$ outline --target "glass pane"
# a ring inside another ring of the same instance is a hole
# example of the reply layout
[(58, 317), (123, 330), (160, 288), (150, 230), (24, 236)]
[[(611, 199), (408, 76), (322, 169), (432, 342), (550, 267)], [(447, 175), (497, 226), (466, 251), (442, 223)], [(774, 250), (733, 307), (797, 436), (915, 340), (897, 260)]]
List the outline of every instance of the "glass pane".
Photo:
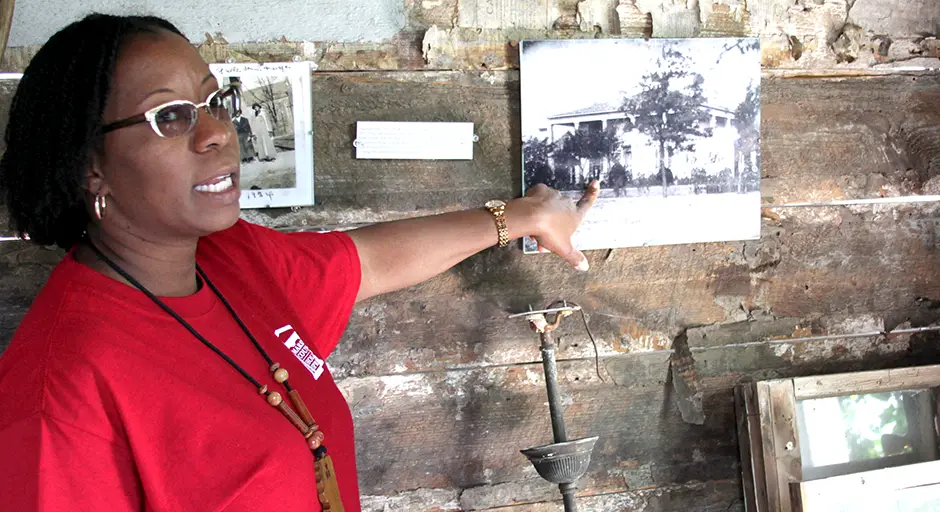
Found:
[(901, 391), (842, 396), (800, 401), (798, 405), (798, 421), (803, 469), (863, 461), (913, 453), (919, 441), (913, 433), (909, 421), (917, 421), (918, 396), (928, 390), (907, 390)]

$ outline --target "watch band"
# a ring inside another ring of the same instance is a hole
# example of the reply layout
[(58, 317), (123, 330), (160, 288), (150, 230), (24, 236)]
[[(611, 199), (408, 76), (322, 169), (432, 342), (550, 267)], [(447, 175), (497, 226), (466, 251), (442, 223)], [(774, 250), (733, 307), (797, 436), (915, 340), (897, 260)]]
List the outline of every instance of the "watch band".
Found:
[(498, 247), (506, 247), (509, 243), (510, 240), (505, 215), (506, 202), (499, 200), (493, 200), (486, 203), (485, 208), (493, 215), (497, 230), (498, 236)]

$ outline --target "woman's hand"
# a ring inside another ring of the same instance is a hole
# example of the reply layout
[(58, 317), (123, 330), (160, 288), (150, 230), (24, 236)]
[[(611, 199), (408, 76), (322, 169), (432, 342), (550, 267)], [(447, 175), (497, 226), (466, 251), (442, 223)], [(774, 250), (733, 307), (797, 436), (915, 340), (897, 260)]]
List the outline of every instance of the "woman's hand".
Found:
[[(492, 215), (482, 207), (455, 212), (375, 224), (347, 232), (356, 246), (362, 270), (362, 277), (357, 301), (410, 286), (426, 280), (452, 267), (469, 256), (496, 244), (498, 239)], [(589, 265), (583, 254), (572, 246), (571, 237), (598, 196), (599, 188), (597, 182), (592, 182), (578, 203), (543, 185), (532, 187), (524, 197), (508, 201), (505, 214), (510, 240), (527, 235), (534, 236), (541, 246), (559, 255), (572, 266), (580, 270), (587, 270)]]
[(576, 202), (557, 191), (541, 184), (529, 189), (524, 197), (510, 202), (507, 208), (507, 226), (512, 229), (514, 209), (521, 215), (531, 215), (532, 223), (525, 234), (533, 236), (541, 247), (558, 255), (574, 268), (584, 271), (588, 270), (589, 264), (582, 252), (574, 248), (570, 239), (582, 222), (586, 214), (594, 204), (599, 192), (599, 183), (595, 180), (590, 183), (581, 199)]

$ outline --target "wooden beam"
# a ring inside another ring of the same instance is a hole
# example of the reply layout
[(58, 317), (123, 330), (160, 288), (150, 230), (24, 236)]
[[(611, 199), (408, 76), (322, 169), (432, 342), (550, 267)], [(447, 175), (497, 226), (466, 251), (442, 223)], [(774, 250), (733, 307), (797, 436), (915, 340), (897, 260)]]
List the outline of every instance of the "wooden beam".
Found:
[(781, 488), (780, 484), (782, 477), (778, 474), (779, 468), (776, 462), (776, 455), (773, 423), (772, 394), (772, 387), (768, 381), (760, 381), (755, 384), (760, 416), (760, 436), (762, 440), (762, 459), (764, 463), (765, 485), (767, 496), (767, 507), (769, 512), (790, 512), (781, 505), (783, 505), (780, 495), (783, 490), (789, 491), (788, 487)]
[(0, 0), (0, 60), (5, 52), (12, 24), (15, 5), (15, 0)]
[[(579, 510), (592, 511), (703, 511), (733, 512), (742, 510), (738, 507), (740, 498), (736, 484), (730, 481), (709, 481), (705, 482), (645, 490), (582, 496), (577, 499)], [(556, 512), (562, 509), (560, 501), (553, 501), (503, 507), (488, 508), (479, 510), (498, 512)]]
[(756, 388), (753, 383), (734, 386), (736, 422), (739, 450), (739, 458), (742, 470), (742, 484), (744, 499), (744, 512), (765, 512), (767, 508), (767, 493), (763, 454), (763, 439), (761, 435), (760, 414), (758, 403)]
[(850, 394), (860, 394), (886, 392), (902, 390), (931, 388), (940, 386), (940, 365), (870, 371), (808, 377), (794, 378), (793, 383), (796, 400), (804, 400), (840, 396)]
[(799, 494), (802, 499), (802, 510), (806, 512), (826, 512), (834, 510), (928, 510), (940, 505), (940, 460), (852, 474), (798, 483)]
[(767, 494), (769, 510), (781, 512), (791, 512), (790, 483), (802, 481), (802, 471), (796, 413), (796, 402), (794, 398), (792, 380), (784, 380), (761, 381), (757, 383), (758, 402), (760, 406), (760, 416), (764, 466), (766, 474)]
[[(378, 377), (348, 378), (340, 384), (351, 405), (356, 424), (362, 494), (381, 495), (412, 488), (472, 488), (524, 482), (535, 476), (532, 467), (519, 450), (551, 442), (551, 430), (540, 365), (531, 365)], [(601, 381), (593, 374), (593, 361), (559, 362), (560, 385), (566, 406), (564, 413), (570, 438), (600, 435), (588, 473), (579, 483), (582, 495), (656, 488), (699, 481), (738, 480), (737, 445), (733, 430), (733, 401), (730, 389), (704, 389), (707, 416), (703, 426), (684, 424), (668, 386), (636, 387)], [(535, 480), (539, 484), (512, 492), (516, 499), (529, 502), (557, 499), (557, 486)], [(475, 495), (475, 508), (513, 504), (498, 496), (482, 492)], [(616, 378), (625, 379), (635, 364), (618, 371)]]

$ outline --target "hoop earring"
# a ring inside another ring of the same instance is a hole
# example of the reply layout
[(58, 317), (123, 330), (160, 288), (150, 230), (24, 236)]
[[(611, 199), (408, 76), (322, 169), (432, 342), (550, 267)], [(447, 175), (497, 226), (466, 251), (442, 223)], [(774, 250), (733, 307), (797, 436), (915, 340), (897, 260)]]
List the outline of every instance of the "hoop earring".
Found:
[(101, 221), (106, 212), (107, 205), (106, 200), (106, 196), (96, 195), (94, 202), (94, 210), (97, 220)]

